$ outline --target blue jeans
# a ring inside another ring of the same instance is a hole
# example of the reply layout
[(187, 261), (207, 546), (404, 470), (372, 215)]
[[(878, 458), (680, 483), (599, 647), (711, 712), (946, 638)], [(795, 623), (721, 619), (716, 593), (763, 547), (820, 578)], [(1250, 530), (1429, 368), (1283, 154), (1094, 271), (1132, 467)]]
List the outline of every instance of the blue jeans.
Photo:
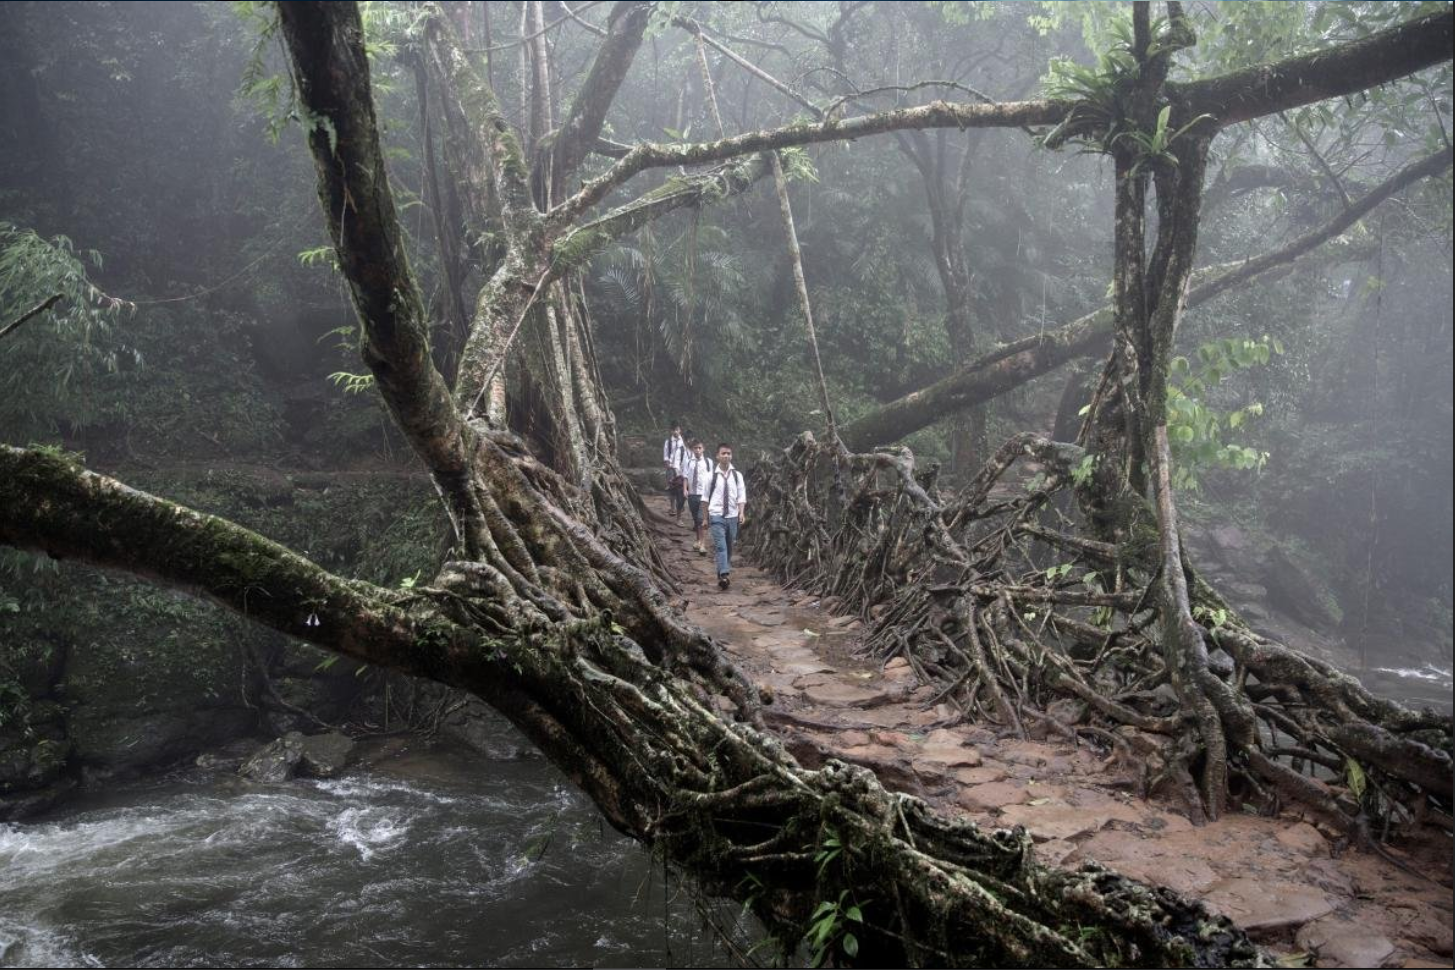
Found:
[(718, 515), (710, 515), (709, 520), (715, 553), (717, 574), (721, 575), (730, 572), (732, 549), (737, 537), (739, 521), (737, 517), (728, 518)]
[(692, 516), (694, 531), (702, 526), (703, 512), (702, 501), (700, 496), (695, 494), (689, 494), (687, 497), (688, 505)]

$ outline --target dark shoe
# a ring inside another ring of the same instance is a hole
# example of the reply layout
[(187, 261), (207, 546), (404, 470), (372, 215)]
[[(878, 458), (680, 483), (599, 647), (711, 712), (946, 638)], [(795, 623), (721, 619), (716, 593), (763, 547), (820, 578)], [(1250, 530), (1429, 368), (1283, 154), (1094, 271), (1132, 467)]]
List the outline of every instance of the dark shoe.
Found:
[(718, 581), (718, 586), (719, 590), (727, 590), (730, 584), (730, 580), (728, 574), (719, 574)]

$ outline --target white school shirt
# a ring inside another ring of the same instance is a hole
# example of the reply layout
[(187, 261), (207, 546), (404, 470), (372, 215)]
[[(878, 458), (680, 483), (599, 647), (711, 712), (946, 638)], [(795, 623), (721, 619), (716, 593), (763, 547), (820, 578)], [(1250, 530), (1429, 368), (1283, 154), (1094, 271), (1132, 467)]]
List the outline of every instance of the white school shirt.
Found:
[(675, 469), (679, 466), (682, 454), (687, 451), (684, 440), (681, 436), (674, 436), (664, 440), (663, 451), (663, 461)]
[(687, 495), (705, 496), (712, 476), (713, 462), (705, 456), (699, 459), (690, 450), (685, 456), (676, 473), (683, 476), (687, 482)]
[[(710, 494), (708, 515), (719, 515), (725, 518), (737, 518), (739, 505), (745, 503), (746, 497), (745, 483), (742, 474), (731, 465), (726, 476), (715, 465), (707, 487)], [(725, 498), (728, 504), (728, 510), (725, 514), (723, 509)]]

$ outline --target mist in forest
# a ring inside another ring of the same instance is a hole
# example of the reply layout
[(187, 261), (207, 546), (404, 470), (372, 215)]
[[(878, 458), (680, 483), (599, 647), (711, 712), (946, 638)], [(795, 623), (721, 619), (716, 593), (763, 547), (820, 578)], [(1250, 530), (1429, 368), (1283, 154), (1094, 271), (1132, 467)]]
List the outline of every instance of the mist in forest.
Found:
[[(1004, 549), (1016, 564), (973, 580), (1060, 589), (1084, 574), (1066, 629), (1143, 632), (1126, 552), (1095, 562), (1135, 530), (1108, 527), (1082, 492), (1128, 383), (1117, 368), (1159, 360), (1150, 413), (1160, 415), (1194, 620), (1217, 655), (1229, 609), (1241, 635), (1284, 646), (1382, 696), (1447, 717), (1455, 662), (1455, 346), (1448, 59), (1330, 97), (1248, 109), (1241, 124), (1181, 114), (1198, 83), (1390, 31), (1450, 8), (1447, 3), (1196, 3), (1139, 26), (1132, 4), (464, 2), (362, 6), (370, 104), (347, 101), (378, 130), (379, 154), (356, 163), (354, 130), (310, 106), (316, 82), (299, 38), (271, 4), (14, 2), (0, 5), (0, 444), (56, 457), (253, 529), (330, 572), (388, 591), (390, 605), (467, 589), (451, 565), (482, 558), (556, 624), (595, 610), (647, 645), (691, 639), (654, 611), (702, 600), (661, 581), (682, 571), (652, 536), (676, 480), (659, 456), (674, 424), (715, 452), (724, 441), (749, 482), (745, 530), (765, 520), (790, 539), (745, 533), (744, 547), (774, 580), (827, 597), (877, 631), (894, 586), (972, 584), (943, 564), (905, 568), (879, 601), (862, 603), (786, 551), (814, 531), (770, 503), (805, 431), (854, 455), (910, 455), (914, 470), (898, 485), (965, 528), (1044, 488), (1036, 529), (1084, 529), (1089, 545)], [(238, 740), (349, 725), (370, 736), (409, 730), (520, 757), (503, 718), (385, 669), (293, 644), (333, 617), (313, 600), (269, 631), (193, 600), (41, 554), (42, 542), (0, 541), (0, 756), (0, 801), (183, 764)], [(473, 512), (433, 458), (464, 439), (491, 442), (598, 544), (537, 568), (540, 514), (507, 495)], [(1172, 187), (1185, 185), (1191, 157), (1201, 180), (1172, 346), (1131, 346), (1117, 322), (1138, 299), (1147, 317), (1174, 260)], [(954, 632), (916, 673), (994, 723), (1026, 731), (999, 687), (1031, 674), (975, 674)], [(1175, 39), (1185, 20), (1197, 34), (1170, 61), (1168, 110), (1133, 123), (1139, 29)], [(378, 253), (348, 252), (359, 174), (377, 161), (392, 196)], [(856, 514), (828, 452), (802, 463), (805, 500), (829, 531)], [(461, 803), (523, 844), (550, 839), (525, 800), (502, 814), (483, 791), (459, 789)], [(1140, 296), (1128, 298), (1122, 188), (1143, 182)], [(400, 332), (414, 325), (403, 279), (418, 289), (423, 349), (410, 361), (359, 308), (387, 304)], [(412, 787), (366, 793), (380, 813), (418, 810), (442, 859), (457, 850)], [(654, 959), (631, 932), (592, 952), (590, 921), (555, 957)], [(1130, 432), (1120, 474), (1154, 498), (1160, 457)], [(898, 504), (863, 529), (905, 530), (894, 550), (845, 556), (889, 570), (915, 533)], [(40, 936), (0, 919), (0, 964), (40, 953)], [(1297, 770), (1326, 782), (1348, 775), (1343, 754), (1312, 758), (1290, 741)], [(800, 138), (791, 134), (895, 113), (929, 119)], [(1010, 440), (1031, 434), (1047, 448), (989, 474)], [(727, 592), (710, 531), (683, 538)], [(614, 555), (663, 585), (641, 607)], [(297, 803), (298, 818), (327, 818), (337, 792), (326, 786)], [(963, 118), (1073, 102), (1082, 108), (991, 123)], [(526, 771), (521, 782), (542, 805), (568, 782)], [(393, 829), (358, 823), (349, 846), (395, 845)], [(440, 400), (460, 406), (457, 425), (420, 432)], [(355, 863), (354, 848), (314, 870), (326, 885)], [(445, 767), (420, 761), (398, 784), (428, 786)], [(440, 399), (389, 381), (428, 370)], [(174, 819), (180, 833), (213, 810), (191, 799)], [(722, 150), (724, 139), (771, 132), (753, 152)], [(575, 795), (566, 817), (584, 831), (594, 807)], [(539, 220), (535, 236), (516, 234), (511, 205)], [(369, 303), (368, 281), (387, 279), (397, 297)], [(243, 610), (209, 584), (170, 582)], [(434, 959), (381, 939), (392, 960)], [(596, 883), (581, 891), (610, 911), (615, 896)], [(1186, 789), (1212, 791), (1196, 757)], [(1078, 448), (1069, 467), (1055, 466), (1055, 443)], [(45, 961), (85, 956), (59, 942)], [(101, 959), (134, 957), (127, 939)], [(37, 818), (61, 801), (26, 803)]]
[[(67, 237), (97, 288), (124, 308), (91, 321), (41, 321), (9, 347), (3, 422), (7, 441), (60, 443), (106, 461), (282, 457), (327, 468), (373, 456), (402, 462), (402, 447), (369, 401), (329, 374), (361, 372), (346, 331), (353, 317), (327, 253), (275, 43), (258, 39), (258, 11), (188, 4), (20, 5), (4, 7), (4, 218), (10, 232)], [(1177, 347), (1192, 362), (1205, 344), (1226, 339), (1276, 340), (1285, 352), (1226, 377), (1205, 399), (1215, 410), (1264, 409), (1218, 443), (1257, 451), (1257, 469), (1199, 460), (1188, 496), (1200, 539), (1226, 555), (1244, 602), (1348, 643), (1363, 664), (1449, 669), (1451, 617), (1451, 335), (1449, 211), (1437, 179), (1370, 217), (1359, 229), (1359, 260), (1322, 262), (1193, 310)], [(869, 139), (807, 153), (792, 191), (827, 380), (843, 421), (942, 378), (976, 353), (1069, 322), (1099, 305), (1110, 267), (1107, 161), (1037, 148), (1019, 132), (940, 130)], [(816, 424), (805, 342), (771, 193), (756, 191), (715, 209), (668, 219), (601, 252), (582, 275), (606, 385), (623, 427), (657, 438), (675, 418), (714, 436), (771, 447)], [(1377, 97), (1375, 111), (1323, 106), (1222, 139), (1215, 147), (1201, 262), (1238, 260), (1311, 228), (1426, 148), (1449, 124), (1438, 76), (1404, 99)], [(970, 4), (965, 12), (870, 7), (829, 35), (774, 26), (775, 10), (757, 13), (803, 74), (806, 93), (837, 97), (852, 76), (866, 106), (889, 108), (977, 91), (1008, 99), (1037, 90), (1053, 57), (1087, 58), (1083, 28)], [(406, 45), (393, 40), (375, 59), (391, 170), (413, 259), (435, 312), (447, 315), (444, 277), (422, 167), (426, 126)], [(983, 450), (1018, 429), (1071, 431), (1095, 362), (1084, 361), (1017, 388), (971, 415), (948, 414), (905, 439), (918, 455), (965, 474)], [(717, 134), (689, 35), (654, 35), (612, 108), (615, 140), (699, 140)], [(728, 133), (775, 127), (807, 113), (722, 59), (712, 98)], [(560, 29), (550, 52), (565, 88), (580, 81), (594, 38)], [(513, 53), (500, 51), (502, 103), (513, 123), (522, 124)], [(12, 267), (5, 296), (8, 316), (26, 297)], [(957, 86), (893, 89), (909, 79), (955, 78)], [(518, 16), (500, 11), (493, 28), (510, 31)], [(953, 249), (952, 291), (938, 270)], [(380, 31), (406, 30), (381, 13)]]

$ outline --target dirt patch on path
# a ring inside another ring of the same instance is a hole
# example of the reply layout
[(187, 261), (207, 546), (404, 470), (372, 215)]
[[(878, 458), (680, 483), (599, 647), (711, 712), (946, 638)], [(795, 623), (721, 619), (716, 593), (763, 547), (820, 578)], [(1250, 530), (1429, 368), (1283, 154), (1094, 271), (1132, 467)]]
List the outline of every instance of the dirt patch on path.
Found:
[(648, 497), (648, 522), (681, 587), (681, 605), (688, 617), (720, 641), (734, 660), (772, 699), (766, 719), (801, 763), (814, 768), (831, 757), (869, 767), (888, 788), (922, 797), (942, 811), (965, 815), (988, 827), (1026, 826), (1043, 862), (1071, 865), (1092, 858), (1137, 878), (1205, 899), (1278, 953), (1308, 954), (1312, 966), (1452, 966), (1451, 841), (1439, 834), (1389, 850), (1432, 878), (1425, 880), (1369, 853), (1338, 852), (1326, 833), (1301, 818), (1237, 815), (1197, 828), (1176, 807), (1135, 798), (1132, 784), (1098, 751), (1066, 742), (1005, 739), (979, 725), (953, 724), (955, 710), (934, 703), (935, 689), (919, 685), (903, 660), (881, 667), (858, 656), (862, 627), (857, 619), (833, 614), (834, 603), (784, 588), (750, 564), (735, 563), (730, 591), (718, 591), (712, 559), (693, 552), (690, 517), (672, 520), (665, 497)]

